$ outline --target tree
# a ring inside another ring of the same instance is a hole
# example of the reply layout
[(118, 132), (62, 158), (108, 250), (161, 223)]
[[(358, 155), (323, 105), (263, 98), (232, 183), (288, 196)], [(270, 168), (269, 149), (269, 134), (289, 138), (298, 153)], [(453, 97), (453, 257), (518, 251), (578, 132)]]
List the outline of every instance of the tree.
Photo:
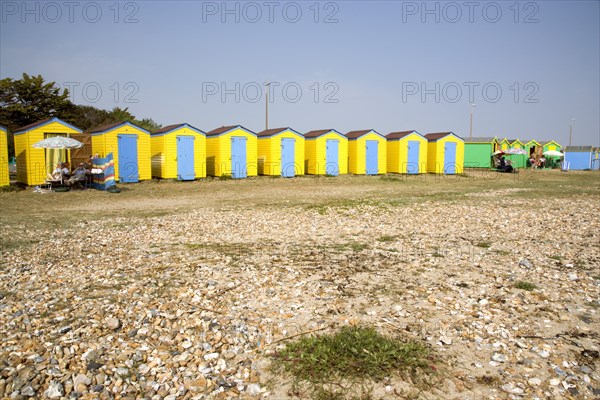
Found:
[(110, 111), (110, 115), (115, 121), (119, 121), (132, 122), (132, 124), (135, 119), (135, 116), (128, 111), (128, 107), (124, 108), (126, 109), (122, 109), (119, 107), (115, 107)]
[(116, 107), (109, 111), (90, 106), (73, 104), (69, 99), (69, 90), (57, 87), (55, 82), (46, 82), (41, 75), (33, 76), (23, 73), (22, 79), (15, 79), (7, 78), (0, 80), (0, 125), (6, 126), (9, 132), (8, 139), (8, 146), (9, 156), (14, 155), (14, 137), (12, 133), (18, 128), (47, 118), (56, 117), (76, 126), (85, 131), (106, 124), (123, 121), (133, 123), (151, 132), (162, 127), (150, 118), (139, 120), (126, 108)]
[(12, 132), (21, 127), (49, 117), (56, 117), (68, 119), (69, 113), (73, 110), (73, 105), (69, 99), (69, 93), (67, 89), (61, 89), (53, 82), (46, 83), (41, 75), (33, 76), (23, 73), (22, 79), (18, 80), (7, 78), (0, 80), (0, 125), (6, 126), (10, 133), (8, 137), (8, 150), (9, 156), (14, 155), (14, 137)]
[(96, 127), (118, 121), (118, 120), (113, 117), (110, 112), (90, 106), (84, 105), (73, 105), (73, 109), (71, 115), (71, 119), (69, 122), (83, 130), (86, 131)]
[(154, 132), (162, 128), (162, 125), (157, 123), (150, 118), (145, 118), (141, 120), (135, 120), (135, 124), (146, 130), (150, 132)]
[(61, 89), (53, 82), (46, 83), (41, 75), (33, 76), (23, 73), (22, 79), (18, 80), (7, 78), (0, 80), (0, 124), (5, 125), (9, 130), (13, 131), (18, 128), (43, 119), (51, 117), (66, 118), (72, 109), (72, 104), (69, 99), (69, 93), (67, 89)]

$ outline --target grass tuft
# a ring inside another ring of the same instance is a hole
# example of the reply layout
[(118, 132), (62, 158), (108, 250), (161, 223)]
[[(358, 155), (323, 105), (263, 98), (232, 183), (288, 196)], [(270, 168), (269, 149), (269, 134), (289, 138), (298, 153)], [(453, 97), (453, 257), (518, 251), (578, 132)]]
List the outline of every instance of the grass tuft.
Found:
[(368, 380), (378, 382), (387, 377), (398, 374), (408, 376), (415, 382), (426, 382), (423, 378), (436, 372), (435, 359), (431, 350), (426, 344), (413, 340), (384, 336), (371, 327), (353, 326), (342, 328), (336, 333), (301, 338), (288, 344), (284, 349), (274, 354), (272, 368), (277, 374), (282, 372), (292, 375), (295, 385), (308, 385), (313, 394), (313, 399), (320, 398), (324, 390), (333, 386), (340, 387), (349, 382), (354, 384)]
[(396, 235), (383, 235), (378, 238), (377, 241), (382, 242), (393, 242), (399, 237)]
[(538, 288), (536, 285), (529, 282), (521, 281), (517, 282), (516, 282), (514, 286), (515, 288), (527, 291), (531, 291)]

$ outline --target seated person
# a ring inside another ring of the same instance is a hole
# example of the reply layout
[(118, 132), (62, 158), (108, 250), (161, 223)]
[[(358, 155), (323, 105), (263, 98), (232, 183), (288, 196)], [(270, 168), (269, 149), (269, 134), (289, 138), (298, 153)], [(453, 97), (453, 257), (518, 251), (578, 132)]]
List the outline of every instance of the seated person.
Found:
[(499, 158), (496, 156), (494, 156), (493, 159), (494, 168), (499, 169), (500, 167), (501, 162)]
[(513, 168), (511, 164), (510, 165), (510, 160), (508, 163), (504, 156), (503, 155), (500, 159), (500, 170), (503, 172), (512, 172), (513, 170)]
[(84, 163), (80, 163), (78, 167), (74, 170), (72, 175), (67, 182), (67, 184), (71, 185), (75, 183), (85, 181), (89, 172)]
[(529, 159), (529, 164), (532, 168), (532, 169), (536, 167), (537, 165), (537, 159), (536, 161), (535, 156), (532, 155)]
[(64, 163), (58, 163), (56, 167), (51, 176), (50, 175), (51, 180), (59, 181), (62, 179), (69, 177), (70, 173), (68, 168), (66, 168), (66, 164)]
[(538, 166), (541, 168), (544, 168), (546, 165), (546, 161), (545, 157), (542, 156), (539, 160), (538, 162)]

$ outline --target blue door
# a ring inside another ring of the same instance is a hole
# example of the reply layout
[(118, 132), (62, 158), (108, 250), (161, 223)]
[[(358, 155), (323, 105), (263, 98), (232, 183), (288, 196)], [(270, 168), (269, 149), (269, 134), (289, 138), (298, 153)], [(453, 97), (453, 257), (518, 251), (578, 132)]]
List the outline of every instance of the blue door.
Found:
[(419, 174), (419, 159), (420, 141), (409, 141), (408, 144), (407, 164), (406, 173), (409, 174)]
[(247, 141), (245, 137), (231, 137), (231, 164), (232, 178), (238, 179), (247, 177), (246, 152), (246, 143)]
[(281, 138), (281, 177), (295, 177), (295, 156), (294, 158), (295, 150), (295, 139), (291, 138)]
[(378, 175), (378, 141), (372, 140), (366, 140), (366, 172), (365, 170), (366, 175)]
[(338, 154), (339, 140), (326, 140), (326, 175), (337, 176), (339, 173), (339, 159)]
[(456, 142), (446, 142), (444, 145), (445, 162), (444, 169), (444, 174), (455, 174), (456, 170)]
[(194, 136), (177, 136), (177, 180), (194, 180), (195, 176), (194, 163)]
[(138, 156), (137, 135), (125, 134), (117, 135), (118, 141), (118, 158), (119, 182), (127, 183), (138, 182), (139, 178), (138, 165)]

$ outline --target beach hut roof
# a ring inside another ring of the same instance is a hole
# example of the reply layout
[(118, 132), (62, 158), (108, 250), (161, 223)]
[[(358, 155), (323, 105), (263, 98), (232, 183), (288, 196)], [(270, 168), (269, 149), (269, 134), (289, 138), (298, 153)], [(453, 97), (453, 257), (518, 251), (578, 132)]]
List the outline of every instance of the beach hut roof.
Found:
[(119, 122), (111, 123), (100, 126), (99, 126), (90, 130), (89, 133), (94, 134), (98, 134), (106, 132), (125, 125), (133, 127), (141, 130), (144, 132), (149, 134), (150, 132), (130, 122), (124, 121)]
[(386, 135), (386, 139), (390, 140), (401, 139), (411, 134), (415, 133), (420, 136), (423, 137), (418, 131), (414, 130), (408, 130), (410, 131), (406, 131), (392, 132)]
[(465, 142), (472, 143), (491, 143), (498, 139), (495, 137), (471, 137), (473, 138), (465, 139)]
[(307, 138), (315, 138), (321, 136), (330, 132), (334, 132), (344, 137), (346, 137), (344, 135), (334, 129), (326, 129), (322, 130), (315, 130), (308, 132), (304, 135), (306, 139)]
[(538, 145), (540, 144), (537, 140), (533, 139), (524, 139), (522, 142), (522, 143), (527, 144), (532, 143), (530, 142), (534, 142), (538, 144)]
[(423, 136), (429, 141), (436, 141), (450, 135), (456, 136), (458, 138), (462, 140), (462, 138), (461, 138), (451, 131), (449, 132), (430, 133)]
[(372, 132), (382, 137), (384, 136), (380, 134), (376, 131), (372, 129), (367, 129), (369, 130), (357, 130), (348, 132), (345, 136), (349, 139), (357, 139), (371, 132)]
[(302, 136), (300, 133), (289, 127), (285, 127), (281, 128), (275, 128), (264, 130), (258, 133), (257, 134), (258, 137), (267, 137), (274, 136), (287, 130), (288, 130), (298, 135)]
[(562, 146), (559, 143), (554, 140), (546, 140), (539, 142), (544, 144), (542, 145), (547, 145), (553, 143), (559, 146)]
[(0, 130), (2, 130), (6, 131), (7, 129), (5, 126), (1, 125), (0, 126)]
[(81, 133), (83, 131), (78, 128), (55, 117), (51, 117), (27, 125), (19, 128), (14, 132), (15, 135), (20, 134), (38, 127), (55, 122), (61, 123)]
[(196, 128), (186, 123), (182, 123), (178, 124), (174, 124), (166, 126), (152, 133), (152, 135), (156, 135), (165, 134), (180, 128), (183, 127), (187, 127), (199, 133), (204, 134), (206, 134), (201, 130)]
[(206, 133), (206, 136), (217, 136), (226, 133), (235, 129), (242, 129), (254, 135), (256, 135), (256, 133), (240, 125), (231, 125), (229, 126), (224, 126), (215, 129)]
[(592, 146), (566, 146), (564, 150), (566, 151), (564, 152), (592, 152), (594, 151), (594, 147)]

